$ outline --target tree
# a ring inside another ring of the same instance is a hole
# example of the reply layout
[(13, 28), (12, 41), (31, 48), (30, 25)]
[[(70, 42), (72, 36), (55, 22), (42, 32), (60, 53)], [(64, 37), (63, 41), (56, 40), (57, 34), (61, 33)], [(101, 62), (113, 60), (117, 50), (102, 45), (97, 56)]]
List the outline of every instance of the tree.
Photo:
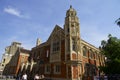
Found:
[(100, 67), (101, 71), (102, 71), (106, 74), (120, 74), (120, 39), (116, 38), (118, 37), (113, 37), (113, 36), (109, 34), (108, 36), (108, 40), (107, 41), (103, 40), (101, 43), (101, 53), (105, 55), (107, 58), (106, 62), (106, 66), (102, 67)]

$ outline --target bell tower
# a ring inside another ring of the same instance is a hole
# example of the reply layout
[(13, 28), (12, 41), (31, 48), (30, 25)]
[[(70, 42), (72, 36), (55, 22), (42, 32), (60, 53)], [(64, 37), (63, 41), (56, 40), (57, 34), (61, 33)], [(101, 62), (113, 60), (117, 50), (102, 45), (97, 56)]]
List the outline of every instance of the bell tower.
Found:
[(66, 14), (64, 27), (65, 33), (65, 40), (66, 54), (69, 54), (74, 53), (78, 54), (78, 53), (80, 50), (80, 32), (79, 27), (80, 29), (79, 23), (79, 19), (78, 19), (76, 10), (74, 8), (73, 9), (71, 5), (69, 10), (67, 10)]
[(71, 7), (67, 10), (66, 14), (64, 27), (65, 35), (65, 59), (67, 66), (67, 70), (68, 76), (67, 74), (68, 79), (72, 79), (70, 80), (76, 79), (78, 80), (79, 76), (79, 75), (81, 72), (81, 65), (80, 67), (81, 63), (81, 56), (80, 52), (81, 54), (80, 41), (81, 41), (80, 36), (80, 28), (79, 19), (78, 19), (76, 10), (70, 6)]

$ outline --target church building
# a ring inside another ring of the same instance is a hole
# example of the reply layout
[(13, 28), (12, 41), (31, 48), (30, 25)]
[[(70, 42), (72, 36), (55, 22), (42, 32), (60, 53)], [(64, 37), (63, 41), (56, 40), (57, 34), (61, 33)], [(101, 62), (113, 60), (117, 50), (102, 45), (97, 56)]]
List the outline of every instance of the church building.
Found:
[(70, 9), (67, 10), (65, 19), (64, 28), (62, 28), (58, 25), (56, 25), (51, 34), (46, 42), (42, 43), (41, 42), (39, 38), (37, 41), (36, 47), (32, 48), (30, 55), (29, 62), (31, 63), (26, 70), (26, 72), (28, 72), (31, 77), (31, 78), (36, 74), (42, 75), (43, 73), (46, 79), (59, 80), (93, 80), (93, 77), (97, 75), (98, 75), (99, 71), (98, 67), (104, 65), (104, 56), (101, 54), (99, 49), (87, 42), (80, 38), (80, 27), (79, 18), (77, 17), (77, 13), (75, 9), (70, 6)]
[(58, 25), (56, 25), (46, 42), (42, 43), (41, 43), (40, 39), (37, 39), (37, 43), (35, 48), (34, 46), (30, 52), (30, 56), (28, 59), (27, 65), (22, 66), (21, 70), (20, 71), (24, 73), (25, 72), (28, 74), (29, 78), (33, 78), (35, 74), (44, 75), (46, 79), (59, 80), (93, 80), (93, 77), (97, 75), (98, 75), (99, 71), (98, 67), (100, 66), (104, 66), (104, 55), (100, 54), (100, 50), (91, 44), (81, 39), (80, 34), (80, 25), (76, 10), (70, 6), (71, 7), (67, 10), (64, 24), (64, 28), (63, 28)]

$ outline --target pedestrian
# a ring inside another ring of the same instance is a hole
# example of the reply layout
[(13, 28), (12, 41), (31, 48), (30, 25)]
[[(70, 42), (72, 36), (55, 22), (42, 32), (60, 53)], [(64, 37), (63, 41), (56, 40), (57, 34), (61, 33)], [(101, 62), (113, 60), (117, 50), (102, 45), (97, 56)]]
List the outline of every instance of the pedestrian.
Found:
[(21, 74), (18, 74), (17, 79), (17, 80), (21, 80)]
[(34, 77), (34, 80), (39, 80), (39, 77), (37, 73)]
[(22, 76), (22, 80), (27, 80), (27, 74), (26, 73)]
[(41, 76), (42, 80), (46, 79), (45, 78), (43, 74)]

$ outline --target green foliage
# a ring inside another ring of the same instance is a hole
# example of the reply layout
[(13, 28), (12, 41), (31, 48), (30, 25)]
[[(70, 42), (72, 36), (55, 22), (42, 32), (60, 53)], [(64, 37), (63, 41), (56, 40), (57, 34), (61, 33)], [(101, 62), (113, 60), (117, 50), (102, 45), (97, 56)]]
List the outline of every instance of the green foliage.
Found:
[(101, 43), (101, 53), (103, 53), (107, 58), (106, 66), (104, 67), (100, 67), (101, 71), (102, 71), (107, 74), (120, 74), (120, 39), (119, 39), (116, 37), (112, 37), (112, 35), (108, 35), (108, 40), (107, 41), (103, 40)]
[(100, 69), (102, 71), (106, 74), (120, 74), (120, 62), (115, 60), (109, 62), (108, 63), (107, 61), (106, 66), (101, 66)]

